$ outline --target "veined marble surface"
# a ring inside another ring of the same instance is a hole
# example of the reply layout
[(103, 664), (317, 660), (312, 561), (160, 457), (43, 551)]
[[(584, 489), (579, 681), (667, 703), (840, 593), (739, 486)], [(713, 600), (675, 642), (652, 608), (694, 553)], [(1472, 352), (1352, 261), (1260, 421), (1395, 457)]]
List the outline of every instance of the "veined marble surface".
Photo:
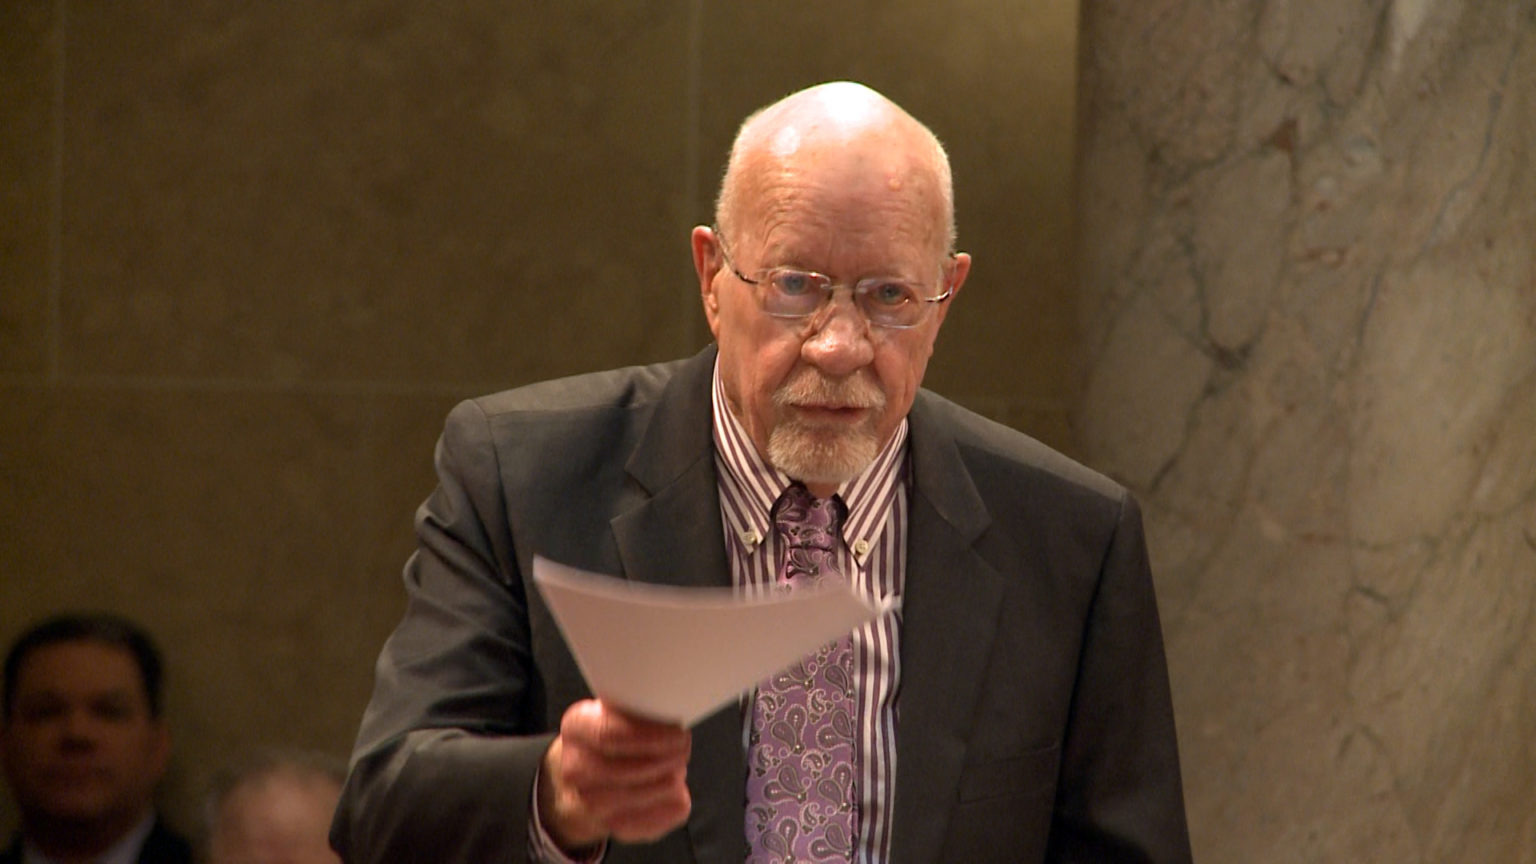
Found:
[(1193, 841), (1198, 860), (1255, 862), (1536, 862), (1536, 208), (1536, 2), (1451, 0), (1151, 0), (1134, 4), (1092, 0), (1084, 7), (1080, 187), (1086, 387), (1076, 426), (1087, 460), (1129, 484), (1145, 503), (1173, 676)]

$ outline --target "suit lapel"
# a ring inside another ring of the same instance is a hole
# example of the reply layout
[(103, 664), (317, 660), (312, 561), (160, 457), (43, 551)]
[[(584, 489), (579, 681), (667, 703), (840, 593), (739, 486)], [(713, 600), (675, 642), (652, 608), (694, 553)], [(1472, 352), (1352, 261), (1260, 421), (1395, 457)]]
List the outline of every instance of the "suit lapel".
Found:
[(909, 520), (907, 575), (904, 583), (901, 641), (901, 689), (898, 702), (897, 760), (892, 849), (892, 862), (936, 862), (952, 807), (958, 798), (957, 788), (970, 729), (992, 647), (1003, 586), (1001, 575), (976, 553), (973, 545), (991, 521), (952, 436), (936, 422), (927, 400), (921, 393), (911, 412), (911, 453), (914, 479)]
[[(668, 384), (625, 468), (634, 482), (633, 503), (610, 522), (625, 577), (635, 581), (686, 586), (729, 586), (732, 580), (724, 546), (712, 433), (711, 385), (715, 353), (711, 347), (683, 365)], [(686, 827), (696, 862), (739, 862), (743, 845), (745, 761), (741, 741), (741, 719), (738, 711), (729, 707), (701, 721), (693, 730), (693, 751), (688, 780), (694, 804)]]
[(668, 382), (625, 468), (632, 480), (630, 500), (610, 522), (626, 578), (643, 582), (691, 586), (730, 585), (729, 565), (724, 548), (712, 434), (710, 386), (715, 353), (710, 348), (684, 363)]

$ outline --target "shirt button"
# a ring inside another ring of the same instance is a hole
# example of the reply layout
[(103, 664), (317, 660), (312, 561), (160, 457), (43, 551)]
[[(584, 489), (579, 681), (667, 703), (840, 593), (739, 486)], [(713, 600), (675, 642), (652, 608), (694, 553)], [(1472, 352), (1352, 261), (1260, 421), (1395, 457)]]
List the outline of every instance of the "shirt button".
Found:
[(862, 558), (869, 553), (870, 545), (869, 541), (864, 539), (859, 539), (854, 543), (853, 550), (856, 556)]

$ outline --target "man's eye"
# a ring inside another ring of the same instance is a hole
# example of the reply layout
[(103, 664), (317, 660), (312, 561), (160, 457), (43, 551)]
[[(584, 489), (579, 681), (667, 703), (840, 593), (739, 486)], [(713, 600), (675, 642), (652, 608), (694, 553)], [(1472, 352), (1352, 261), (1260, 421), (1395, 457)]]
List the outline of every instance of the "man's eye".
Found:
[(17, 716), (29, 723), (42, 723), (49, 722), (64, 715), (64, 703), (55, 701), (47, 701), (45, 702), (32, 702), (19, 705), (16, 709)]
[(907, 286), (898, 282), (882, 282), (871, 285), (867, 293), (877, 304), (884, 306), (900, 306), (915, 299), (915, 293)]
[(799, 296), (814, 292), (817, 287), (815, 281), (810, 274), (796, 271), (778, 271), (773, 278), (773, 283), (776, 289), (783, 294), (791, 296)]
[(119, 722), (129, 719), (133, 714), (133, 707), (125, 701), (113, 700), (104, 700), (93, 704), (93, 712), (101, 719), (113, 722)]

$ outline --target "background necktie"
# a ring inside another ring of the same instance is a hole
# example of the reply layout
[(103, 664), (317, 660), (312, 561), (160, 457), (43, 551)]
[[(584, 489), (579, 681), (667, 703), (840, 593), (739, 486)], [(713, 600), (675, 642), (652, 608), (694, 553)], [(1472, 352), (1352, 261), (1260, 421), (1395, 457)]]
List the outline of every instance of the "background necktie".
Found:
[[(749, 864), (776, 864), (780, 862), (844, 862), (852, 860), (856, 811), (853, 740), (855, 700), (852, 684), (852, 636), (824, 646), (761, 683), (754, 703), (748, 753), (748, 804), (745, 822)], [(846, 507), (840, 498), (816, 499), (801, 484), (794, 484), (774, 503), (772, 518), (786, 549), (777, 580), (791, 589), (823, 578), (842, 579), (836, 568), (836, 551)]]

